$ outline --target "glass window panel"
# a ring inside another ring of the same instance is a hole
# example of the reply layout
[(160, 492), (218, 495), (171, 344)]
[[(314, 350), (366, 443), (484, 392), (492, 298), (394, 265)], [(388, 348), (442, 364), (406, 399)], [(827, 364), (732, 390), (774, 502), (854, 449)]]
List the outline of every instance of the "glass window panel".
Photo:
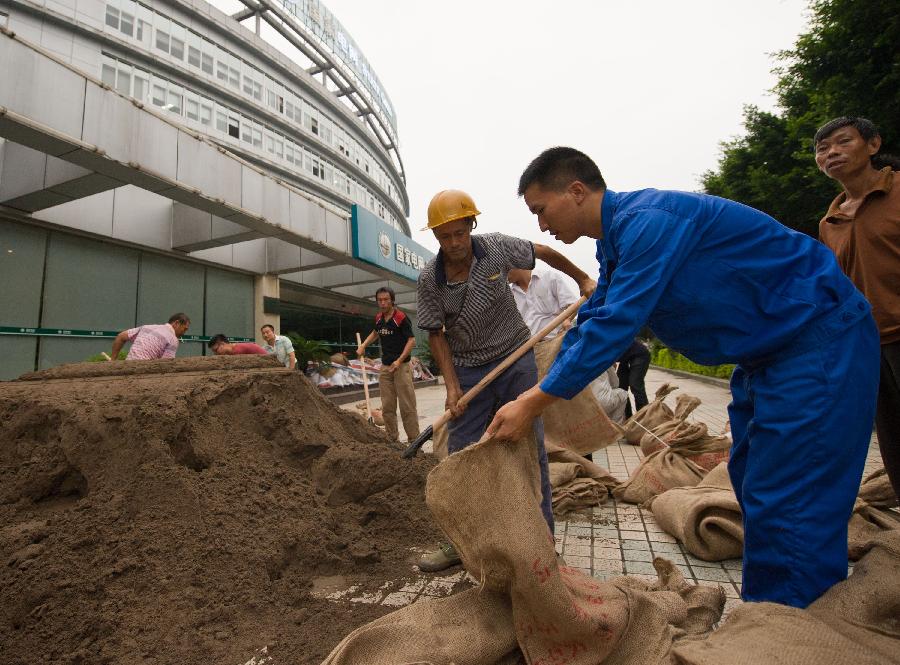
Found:
[(236, 89), (240, 89), (240, 75), (238, 70), (232, 67), (228, 67), (228, 81), (230, 85)]
[(213, 75), (213, 57), (205, 53), (202, 53), (201, 58), (201, 69), (210, 76)]
[(152, 89), (152, 103), (157, 106), (162, 107), (165, 105), (166, 91), (165, 87), (159, 84), (154, 82)]
[(228, 75), (228, 68), (223, 62), (219, 61), (216, 64), (217, 68), (216, 72), (217, 78), (223, 81), (227, 81)]
[(283, 141), (279, 138), (276, 138), (275, 145), (275, 153), (277, 157), (281, 158), (283, 157), (284, 147)]
[(119, 19), (120, 13), (118, 9), (107, 4), (106, 9), (105, 21), (107, 25), (118, 30), (119, 26)]
[(101, 79), (103, 82), (111, 87), (115, 87), (116, 74), (116, 70), (114, 66), (104, 63), (102, 66)]
[(228, 133), (228, 127), (226, 115), (222, 112), (218, 111), (216, 113), (216, 129), (224, 133)]
[(190, 66), (196, 67), (200, 67), (201, 54), (198, 48), (189, 45), (188, 50), (188, 62)]
[(182, 103), (182, 95), (174, 93), (170, 91), (168, 96), (169, 102), (169, 110), (173, 113), (181, 115)]
[(241, 139), (248, 143), (252, 142), (251, 128), (249, 122), (245, 121), (241, 122)]
[(118, 72), (116, 87), (117, 91), (127, 96), (131, 95), (131, 75), (129, 71), (120, 70)]
[(207, 125), (211, 125), (212, 110), (211, 106), (204, 104), (200, 104), (200, 120), (202, 124)]
[(228, 116), (228, 134), (235, 138), (239, 138), (240, 125), (238, 119), (232, 116)]
[(146, 78), (135, 73), (134, 78), (134, 98), (142, 101), (146, 101), (149, 93), (149, 78)]
[(252, 144), (253, 142), (254, 147), (261, 148), (262, 146), (262, 130), (255, 128), (253, 130), (253, 139)]
[(170, 43), (169, 34), (163, 30), (157, 29), (156, 36), (156, 48), (165, 52), (168, 53), (170, 48)]
[(199, 120), (199, 106), (198, 102), (192, 99), (187, 98), (185, 104), (185, 113), (188, 118), (194, 120)]
[(171, 55), (177, 59), (183, 61), (184, 57), (184, 42), (178, 38), (172, 37), (171, 40)]
[(266, 146), (266, 150), (271, 153), (274, 153), (275, 149), (275, 144), (274, 137), (267, 133), (265, 137)]
[(133, 36), (134, 24), (134, 17), (130, 14), (123, 11), (121, 15), (120, 31), (125, 34), (129, 36)]

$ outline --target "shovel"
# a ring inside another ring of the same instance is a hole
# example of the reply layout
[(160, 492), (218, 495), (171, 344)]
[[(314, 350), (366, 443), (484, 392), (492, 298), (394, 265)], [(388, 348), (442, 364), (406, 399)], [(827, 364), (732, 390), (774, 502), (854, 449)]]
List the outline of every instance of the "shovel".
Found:
[[(367, 415), (367, 422), (374, 425), (374, 420), (371, 409), (367, 377), (365, 357), (363, 356), (360, 360), (361, 364), (365, 398)], [(361, 338), (359, 333), (357, 331), (356, 336), (358, 347), (361, 346)]]
[[(563, 311), (545, 327), (512, 353), (475, 385), (462, 395), (458, 401), (458, 405), (465, 406), (499, 375), (535, 346), (539, 342), (562, 323), (573, 316), (581, 305), (587, 300), (587, 296), (583, 296)], [(409, 459), (415, 456), (420, 448), (433, 436), (434, 430), (439, 428), (448, 422), (452, 417), (452, 412), (448, 409), (431, 425), (426, 428), (406, 449), (402, 454), (403, 458)]]

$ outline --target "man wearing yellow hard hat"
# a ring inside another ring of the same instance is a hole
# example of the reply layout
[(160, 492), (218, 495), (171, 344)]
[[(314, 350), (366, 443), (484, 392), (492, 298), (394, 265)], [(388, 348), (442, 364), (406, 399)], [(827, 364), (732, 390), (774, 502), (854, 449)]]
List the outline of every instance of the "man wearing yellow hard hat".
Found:
[[(480, 439), (496, 409), (514, 399), (537, 382), (537, 368), (533, 352), (529, 352), (512, 365), (463, 408), (458, 404), (459, 398), (531, 337), (506, 282), (509, 269), (533, 269), (538, 258), (574, 279), (583, 294), (590, 294), (597, 284), (566, 258), (549, 247), (499, 233), (472, 235), (479, 212), (471, 196), (459, 190), (444, 190), (434, 196), (428, 207), (428, 227), (439, 241), (440, 251), (420, 272), (417, 293), (418, 327), (428, 332), (431, 352), (444, 377), (447, 392), (446, 406), (454, 415), (448, 426), (448, 452), (454, 453)], [(542, 483), (542, 511), (552, 532), (553, 526), (550, 485), (541, 419), (535, 419), (534, 424)], [(446, 544), (420, 559), (419, 569), (431, 571), (443, 569), (460, 562), (453, 545)]]

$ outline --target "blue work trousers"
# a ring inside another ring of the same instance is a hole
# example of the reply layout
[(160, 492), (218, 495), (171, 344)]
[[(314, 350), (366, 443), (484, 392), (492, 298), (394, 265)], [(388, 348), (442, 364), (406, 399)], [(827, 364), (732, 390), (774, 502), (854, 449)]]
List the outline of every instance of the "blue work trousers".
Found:
[(762, 363), (736, 366), (731, 381), (733, 400), (728, 408), (734, 441), (728, 469), (743, 514), (744, 538), (742, 598), (748, 601), (768, 601), (804, 608), (834, 584), (846, 578), (848, 521), (857, 495), (872, 431), (879, 374), (879, 337), (867, 304), (858, 296), (820, 322), (811, 324), (790, 346)]
[[(514, 400), (522, 393), (536, 384), (538, 379), (537, 367), (533, 351), (529, 351), (490, 383), (467, 406), (463, 414), (448, 422), (448, 452), (452, 454), (481, 439), (495, 412), (503, 405)], [(536, 461), (539, 465), (542, 497), (541, 509), (552, 534), (554, 528), (554, 520), (552, 510), (552, 498), (547, 455), (544, 444), (544, 435), (542, 419), (537, 417), (534, 421), (534, 432), (537, 445)], [(462, 390), (467, 392), (505, 359), (501, 359), (476, 367), (454, 367)]]

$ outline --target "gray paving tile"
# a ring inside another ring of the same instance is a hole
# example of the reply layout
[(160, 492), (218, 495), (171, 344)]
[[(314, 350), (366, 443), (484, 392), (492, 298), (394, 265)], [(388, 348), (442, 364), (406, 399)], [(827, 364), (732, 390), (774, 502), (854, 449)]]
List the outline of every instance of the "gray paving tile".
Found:
[(648, 541), (630, 540), (625, 541), (621, 541), (622, 549), (627, 550), (641, 550), (648, 551), (651, 549), (651, 545)]

